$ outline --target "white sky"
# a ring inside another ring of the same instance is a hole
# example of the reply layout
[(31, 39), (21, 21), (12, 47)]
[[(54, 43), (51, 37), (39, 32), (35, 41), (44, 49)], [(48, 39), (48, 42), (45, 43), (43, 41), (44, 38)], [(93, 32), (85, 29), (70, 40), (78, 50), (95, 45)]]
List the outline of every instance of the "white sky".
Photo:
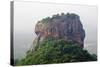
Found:
[(62, 4), (48, 3), (32, 2), (15, 2), (14, 5), (14, 30), (16, 33), (27, 32), (33, 33), (33, 35), (35, 35), (34, 30), (35, 25), (37, 21), (41, 20), (41, 19), (46, 17), (51, 16), (54, 14), (65, 12), (64, 13), (70, 12), (68, 13), (75, 13), (79, 15), (84, 28), (86, 33), (85, 43), (86, 45), (84, 46), (92, 45), (96, 45), (97, 43), (97, 19), (98, 21), (97, 7), (95, 6), (78, 5), (68, 4)]

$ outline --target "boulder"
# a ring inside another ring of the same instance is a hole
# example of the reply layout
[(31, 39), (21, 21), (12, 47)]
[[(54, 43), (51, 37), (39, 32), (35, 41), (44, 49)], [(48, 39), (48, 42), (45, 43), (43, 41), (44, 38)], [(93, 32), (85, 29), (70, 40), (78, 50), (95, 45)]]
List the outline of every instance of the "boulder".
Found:
[(84, 32), (83, 26), (80, 20), (80, 16), (79, 16), (76, 14), (72, 13), (68, 13), (66, 14), (62, 13), (61, 15), (57, 14), (58, 15), (53, 15), (52, 17), (48, 17), (41, 20), (37, 22), (37, 23), (35, 27), (35, 32), (37, 35), (37, 44), (39, 47), (38, 43), (44, 40), (49, 37), (52, 37), (56, 39), (62, 39), (66, 41), (71, 41), (77, 43), (78, 45), (79, 46), (83, 48), (84, 46), (85, 30)]

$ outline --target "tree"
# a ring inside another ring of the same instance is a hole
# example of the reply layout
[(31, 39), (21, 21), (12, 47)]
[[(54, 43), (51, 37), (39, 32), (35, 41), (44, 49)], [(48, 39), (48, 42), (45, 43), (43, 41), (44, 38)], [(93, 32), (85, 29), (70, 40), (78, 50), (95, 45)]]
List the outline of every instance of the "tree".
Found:
[(96, 55), (92, 55), (88, 53), (88, 51), (83, 49), (79, 47), (75, 44), (71, 42), (67, 42), (63, 40), (54, 40), (48, 39), (44, 41), (40, 44), (41, 46), (37, 49), (38, 50), (34, 52), (34, 53), (30, 51), (31, 52), (28, 52), (25, 58), (19, 61), (16, 65), (26, 65), (39, 64), (43, 64), (58, 63), (73, 62), (77, 62), (92, 61), (96, 61), (97, 60)]

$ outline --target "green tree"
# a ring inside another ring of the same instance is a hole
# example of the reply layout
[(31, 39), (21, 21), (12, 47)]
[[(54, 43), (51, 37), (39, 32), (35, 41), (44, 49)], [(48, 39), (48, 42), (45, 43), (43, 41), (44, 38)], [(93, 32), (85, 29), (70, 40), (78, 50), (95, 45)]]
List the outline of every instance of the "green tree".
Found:
[(73, 62), (77, 62), (92, 61), (96, 61), (97, 59), (96, 55), (92, 55), (88, 53), (88, 51), (81, 48), (77, 46), (78, 45), (72, 42), (67, 42), (63, 40), (55, 40), (51, 39), (47, 39), (40, 44), (41, 46), (36, 50), (38, 51), (31, 52), (33, 51), (28, 51), (26, 57), (20, 60), (19, 63), (17, 60), (18, 64), (17, 62), (16, 65), (25, 65), (40, 64), (45, 64), (58, 63)]

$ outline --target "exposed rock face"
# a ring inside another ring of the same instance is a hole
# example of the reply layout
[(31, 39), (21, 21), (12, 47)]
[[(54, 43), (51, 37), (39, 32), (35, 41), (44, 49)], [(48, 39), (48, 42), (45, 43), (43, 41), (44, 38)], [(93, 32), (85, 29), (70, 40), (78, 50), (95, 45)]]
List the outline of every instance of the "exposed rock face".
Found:
[(40, 21), (37, 22), (39, 23), (37, 23), (35, 28), (35, 32), (37, 35), (37, 43), (38, 43), (43, 40), (47, 38), (48, 36), (53, 37), (56, 39), (63, 39), (67, 41), (73, 41), (79, 44), (79, 46), (83, 48), (84, 46), (85, 30), (84, 32), (83, 26), (80, 20), (80, 17), (77, 15), (72, 13), (70, 14), (71, 13), (64, 14), (62, 13), (61, 15), (57, 14), (58, 15), (54, 15), (50, 18), (51, 17), (48, 17)]

